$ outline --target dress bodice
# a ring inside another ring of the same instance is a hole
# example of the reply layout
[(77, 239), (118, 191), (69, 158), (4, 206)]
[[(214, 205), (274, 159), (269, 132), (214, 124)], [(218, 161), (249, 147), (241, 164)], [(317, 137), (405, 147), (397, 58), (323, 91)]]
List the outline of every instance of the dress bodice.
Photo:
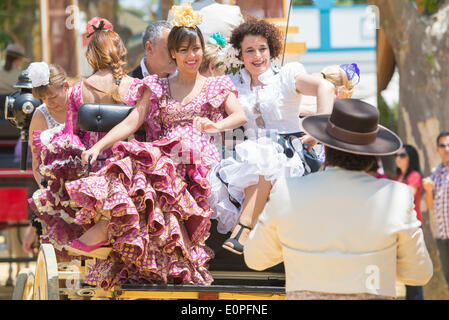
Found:
[(244, 126), (246, 132), (249, 138), (256, 137), (255, 133), (261, 129), (256, 122), (258, 115), (254, 108), (257, 103), (265, 125), (265, 130), (271, 131), (273, 130), (280, 133), (291, 133), (301, 131), (299, 116), (299, 108), (302, 96), (296, 89), (295, 82), (295, 75), (306, 72), (302, 64), (296, 62), (287, 64), (278, 71), (271, 68), (259, 76), (259, 80), (265, 85), (262, 87), (258, 86), (251, 89), (251, 76), (247, 70), (243, 69), (238, 73), (230, 77), (237, 88), (239, 95), (239, 100), (245, 111), (248, 121)]
[(60, 126), (65, 125), (62, 123), (60, 123), (54, 119), (50, 113), (46, 104), (43, 104), (36, 108), (44, 115), (47, 125), (47, 127), (50, 129)]
[(205, 117), (210, 119), (213, 121), (218, 121), (222, 119), (224, 114), (224, 105), (222, 104), (217, 107), (211, 107), (207, 100), (209, 89), (218, 79), (208, 78), (205, 83), (199, 94), (190, 101), (184, 104), (170, 96), (169, 91), (169, 84), (167, 79), (163, 79), (163, 89), (166, 95), (162, 101), (160, 108), (160, 119), (162, 127), (162, 136), (164, 136), (178, 127), (188, 127), (195, 131), (193, 127), (193, 119), (196, 117)]
[(168, 79), (153, 75), (143, 79), (141, 84), (133, 88), (135, 98), (139, 99), (143, 94), (144, 87), (148, 87), (151, 91), (149, 107), (144, 125), (146, 132), (147, 140), (151, 141), (165, 138), (169, 139), (178, 138), (182, 138), (185, 143), (197, 145), (200, 149), (201, 153), (209, 156), (213, 158), (211, 162), (219, 160), (219, 154), (215, 144), (214, 137), (206, 133), (202, 133), (193, 127), (193, 119), (196, 117), (205, 117), (215, 122), (220, 121), (225, 115), (224, 103), (231, 92), (237, 95), (237, 91), (231, 80), (226, 76), (214, 77), (209, 77), (198, 95), (189, 102), (184, 104), (170, 96)]

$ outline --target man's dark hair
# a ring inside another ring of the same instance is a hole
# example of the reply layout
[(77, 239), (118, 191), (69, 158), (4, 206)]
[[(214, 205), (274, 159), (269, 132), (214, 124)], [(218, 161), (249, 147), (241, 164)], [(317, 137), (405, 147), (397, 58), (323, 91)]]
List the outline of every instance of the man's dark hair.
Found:
[(439, 143), (441, 138), (446, 137), (444, 136), (449, 136), (449, 132), (447, 131), (442, 131), (437, 137), (436, 142), (437, 146)]
[(145, 49), (145, 45), (147, 41), (152, 42), (161, 38), (162, 36), (162, 31), (163, 29), (167, 29), (171, 30), (173, 26), (172, 24), (164, 20), (160, 20), (155, 22), (151, 22), (146, 28), (144, 32), (142, 37), (142, 41), (144, 49)]
[(334, 166), (353, 171), (366, 171), (371, 168), (374, 162), (376, 162), (376, 157), (374, 156), (362, 155), (354, 154), (347, 152), (341, 151), (325, 145), (325, 161), (324, 166)]

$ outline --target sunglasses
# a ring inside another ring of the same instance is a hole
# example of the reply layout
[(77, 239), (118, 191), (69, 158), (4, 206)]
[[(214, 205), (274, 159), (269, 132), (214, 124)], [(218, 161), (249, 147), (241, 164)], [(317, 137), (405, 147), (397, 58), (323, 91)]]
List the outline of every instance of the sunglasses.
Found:
[(438, 144), (439, 149), (440, 148), (444, 148), (449, 147), (449, 144)]
[(399, 153), (395, 154), (395, 157), (398, 157), (403, 159), (407, 157), (408, 156), (407, 153), (403, 152), (405, 153)]

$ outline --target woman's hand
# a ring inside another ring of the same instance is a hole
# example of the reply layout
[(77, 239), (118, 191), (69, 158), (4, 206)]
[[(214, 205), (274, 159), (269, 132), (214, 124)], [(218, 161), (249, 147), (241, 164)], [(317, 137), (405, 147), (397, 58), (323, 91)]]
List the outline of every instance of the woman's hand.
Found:
[(89, 159), (91, 156), (90, 162), (91, 166), (95, 162), (100, 152), (100, 150), (95, 147), (95, 144), (94, 146), (87, 150), (83, 152), (82, 153), (81, 157), (83, 165), (84, 164), (89, 164)]
[(319, 142), (311, 136), (307, 134), (300, 138), (301, 142), (303, 145), (304, 147), (307, 143), (307, 150), (309, 151)]
[(222, 131), (220, 125), (214, 122), (207, 118), (203, 117), (195, 117), (193, 120), (193, 124), (194, 128), (195, 128), (201, 132), (213, 133), (217, 133)]

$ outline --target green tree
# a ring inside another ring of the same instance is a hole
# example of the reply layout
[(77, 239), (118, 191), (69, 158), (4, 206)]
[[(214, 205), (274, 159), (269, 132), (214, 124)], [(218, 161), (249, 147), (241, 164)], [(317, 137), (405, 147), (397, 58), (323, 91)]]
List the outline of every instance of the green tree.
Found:
[(32, 42), (31, 38), (30, 28), (23, 26), (33, 26), (37, 20), (38, 1), (32, 0), (0, 0), (0, 50), (4, 50), (8, 44), (16, 42), (26, 46), (27, 43)]

